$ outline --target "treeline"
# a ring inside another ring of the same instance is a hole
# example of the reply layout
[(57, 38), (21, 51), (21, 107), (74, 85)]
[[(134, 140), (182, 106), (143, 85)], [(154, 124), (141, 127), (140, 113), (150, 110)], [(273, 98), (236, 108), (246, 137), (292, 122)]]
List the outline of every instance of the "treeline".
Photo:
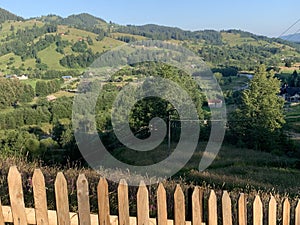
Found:
[(33, 100), (34, 96), (35, 95), (34, 90), (31, 85), (21, 83), (19, 80), (12, 79), (8, 79), (0, 78), (0, 108), (6, 108), (11, 106), (15, 106), (18, 102), (30, 102)]
[(96, 59), (99, 57), (100, 57), (100, 53), (93, 53), (90, 49), (85, 52), (78, 55), (71, 54), (64, 57), (59, 61), (62, 66), (70, 68), (84, 68), (90, 66), (94, 61)]
[(4, 9), (0, 8), (0, 23), (2, 23), (8, 20), (22, 21), (25, 20), (21, 17), (11, 13), (8, 11)]
[(63, 97), (51, 102), (47, 101), (47, 99), (43, 98), (39, 99), (36, 105), (34, 105), (31, 107), (20, 107), (13, 110), (7, 113), (0, 113), (0, 130), (7, 129), (17, 129), (22, 127), (25, 125), (39, 125), (42, 123), (56, 123), (59, 119), (66, 118), (71, 119), (72, 111), (72, 98)]
[(132, 36), (119, 36), (118, 35), (117, 40), (128, 43), (130, 42), (134, 42), (139, 40)]
[(278, 77), (282, 82), (283, 83), (287, 84), (290, 87), (300, 87), (300, 76), (296, 70), (291, 74), (290, 75), (282, 74), (277, 74), (276, 77)]
[(63, 75), (64, 76), (68, 76), (77, 77), (81, 75), (82, 73), (77, 70), (57, 71), (59, 70), (47, 70), (43, 73), (42, 73), (30, 75), (31, 78), (45, 79), (49, 80), (50, 79), (61, 79)]
[(60, 90), (61, 85), (62, 81), (58, 79), (53, 79), (55, 80), (43, 81), (37, 81), (35, 91), (37, 96), (46, 96), (52, 93), (54, 93)]
[(116, 29), (117, 32), (143, 36), (146, 37), (157, 40), (167, 40), (171, 39), (180, 40), (184, 40), (192, 38), (192, 32), (188, 31), (184, 31), (178, 28), (173, 28), (169, 27), (150, 24), (146, 25), (140, 26), (129, 25), (125, 26), (122, 26)]
[[(236, 46), (227, 46), (225, 45), (221, 47), (217, 46), (208, 45), (204, 46), (198, 50), (198, 54), (206, 61), (211, 62), (215, 65), (221, 65), (225, 67), (235, 67), (238, 71), (247, 70), (253, 71), (256, 67), (258, 62), (265, 65), (270, 66), (276, 66), (281, 62), (279, 58), (274, 57), (274, 54), (277, 54), (281, 52), (281, 49), (279, 48), (264, 46), (257, 46), (249, 44), (243, 44)], [(226, 76), (225, 74), (222, 75)]]

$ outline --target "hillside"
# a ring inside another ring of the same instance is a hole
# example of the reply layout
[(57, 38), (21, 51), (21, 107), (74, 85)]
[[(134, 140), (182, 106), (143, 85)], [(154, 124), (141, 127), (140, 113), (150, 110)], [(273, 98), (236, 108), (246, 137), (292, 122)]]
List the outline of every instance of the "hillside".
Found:
[(12, 20), (21, 21), (25, 20), (23, 18), (16, 15), (4, 9), (0, 8), (0, 23), (4, 22), (8, 20)]
[(42, 74), (49, 70), (66, 71), (73, 70), (80, 72), (90, 65), (99, 55), (113, 48), (132, 41), (147, 39), (161, 40), (183, 45), (197, 54), (215, 70), (222, 72), (225, 77), (227, 68), (233, 69), (235, 74), (239, 71), (252, 71), (258, 63), (263, 63), (272, 68), (280, 68), (288, 61), (293, 63), (300, 62), (300, 45), (280, 39), (269, 38), (238, 30), (216, 31), (212, 30), (196, 31), (185, 31), (178, 28), (161, 26), (151, 24), (140, 26), (129, 25), (123, 26), (109, 22), (109, 23), (100, 18), (84, 13), (63, 18), (57, 15), (49, 15), (25, 20), (4, 10), (0, 10), (0, 17), (1, 28), (0, 39), (1, 43), (0, 50), (0, 71), (2, 75), (11, 74), (27, 74), (31, 75)]
[(300, 43), (300, 33), (294, 33), (296, 34), (285, 35), (287, 36), (282, 36), (281, 38), (285, 40), (297, 43)]

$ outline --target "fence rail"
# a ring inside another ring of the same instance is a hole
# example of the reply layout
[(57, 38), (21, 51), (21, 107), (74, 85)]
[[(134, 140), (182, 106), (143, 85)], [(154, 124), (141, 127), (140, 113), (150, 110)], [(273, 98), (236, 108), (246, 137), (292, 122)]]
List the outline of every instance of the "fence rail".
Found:
[[(34, 203), (34, 208), (25, 208), (24, 197), (22, 187), (22, 178), (16, 166), (10, 168), (8, 175), (8, 186), (10, 202), (10, 206), (2, 206), (0, 201), (0, 225), (7, 223), (13, 223), (17, 225), (37, 224), (38, 225), (124, 225), (201, 225), (205, 224), (212, 225), (222, 224), (225, 225), (233, 225), (233, 212), (232, 200), (228, 192), (224, 191), (218, 208), (218, 199), (214, 190), (211, 190), (206, 205), (204, 201), (203, 188), (195, 187), (191, 196), (192, 202), (192, 221), (186, 221), (186, 214), (185, 197), (181, 187), (177, 184), (174, 194), (174, 211), (173, 220), (168, 219), (168, 207), (165, 187), (160, 183), (157, 189), (157, 218), (149, 218), (149, 194), (145, 183), (141, 181), (136, 198), (137, 204), (137, 217), (131, 217), (129, 211), (128, 186), (124, 178), (120, 182), (117, 190), (118, 196), (118, 215), (112, 216), (110, 212), (108, 184), (105, 178), (100, 179), (97, 187), (98, 205), (98, 214), (90, 214), (89, 189), (88, 181), (83, 173), (79, 175), (76, 183), (77, 187), (78, 212), (70, 212), (69, 205), (67, 183), (63, 173), (58, 173), (54, 184), (55, 192), (56, 210), (48, 210), (47, 206), (46, 189), (44, 177), (40, 169), (35, 169), (32, 180)], [(262, 217), (267, 216), (267, 224), (274, 225), (278, 223), (277, 216), (277, 203), (274, 197), (270, 195), (270, 200), (268, 206), (267, 215), (264, 215), (264, 208), (260, 196), (256, 195), (252, 208), (253, 212), (252, 225), (262, 225), (264, 221)], [(279, 224), (288, 225), (291, 223), (291, 212), (294, 212), (294, 225), (300, 225), (300, 199), (295, 207), (292, 211), (289, 199), (287, 198), (283, 201), (282, 220)], [(236, 222), (240, 225), (250, 224), (247, 220), (247, 200), (245, 194), (241, 193), (238, 200), (237, 207), (238, 217)], [(204, 204), (207, 212), (207, 216), (206, 221), (204, 221)], [(219, 214), (223, 218), (217, 218)]]

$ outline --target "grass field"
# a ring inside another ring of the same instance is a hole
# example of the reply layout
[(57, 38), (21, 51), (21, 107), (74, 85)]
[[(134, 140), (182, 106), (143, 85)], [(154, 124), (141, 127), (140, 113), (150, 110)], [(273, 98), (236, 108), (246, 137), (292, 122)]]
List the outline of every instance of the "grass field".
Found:
[[(198, 185), (208, 184), (213, 187), (230, 190), (241, 189), (246, 191), (259, 190), (263, 190), (267, 192), (271, 191), (283, 193), (289, 193), (294, 196), (300, 193), (298, 188), (300, 184), (300, 171), (298, 167), (300, 166), (300, 160), (294, 157), (279, 156), (269, 153), (240, 148), (228, 145), (223, 145), (214, 162), (203, 172), (198, 172), (198, 167), (203, 151), (206, 147), (206, 143), (200, 143), (195, 154), (186, 166), (178, 174), (174, 176), (174, 179), (182, 179), (187, 183), (200, 184)], [(147, 165), (165, 158), (168, 156), (167, 145), (163, 144), (154, 151), (147, 153), (139, 154), (126, 151), (123, 147), (113, 154), (117, 159), (121, 159), (131, 163), (139, 162), (138, 164)], [(172, 150), (177, 146), (172, 143)]]

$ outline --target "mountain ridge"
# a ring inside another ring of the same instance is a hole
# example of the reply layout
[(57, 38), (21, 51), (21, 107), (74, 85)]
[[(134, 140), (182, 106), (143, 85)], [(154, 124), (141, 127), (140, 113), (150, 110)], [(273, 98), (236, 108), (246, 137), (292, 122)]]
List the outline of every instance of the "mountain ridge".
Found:
[(0, 23), (4, 22), (8, 20), (24, 21), (23, 20), (25, 19), (12, 13), (7, 10), (6, 10), (2, 8), (0, 8)]
[(86, 13), (74, 14), (64, 18), (58, 15), (50, 14), (46, 16), (34, 17), (27, 20), (5, 11), (0, 11), (9, 16), (3, 16), (6, 20), (0, 23), (0, 42), (0, 73), (5, 74), (43, 74), (50, 70), (57, 70), (61, 71), (72, 70), (83, 71), (99, 55), (125, 43), (141, 40), (162, 40), (182, 45), (198, 55), (213, 68), (219, 70), (223, 68), (233, 68), (239, 71), (251, 71), (259, 63), (263, 63), (270, 67), (278, 67), (283, 65), (286, 60), (300, 62), (300, 45), (277, 38), (271, 38), (236, 29), (224, 30), (219, 31), (209, 30), (188, 31), (177, 27), (170, 27), (153, 24), (139, 25), (119, 25), (111, 22), (107, 23), (104, 19)]
[(297, 33), (293, 34), (287, 35), (280, 37), (283, 39), (287, 41), (298, 43), (300, 43), (300, 33)]

